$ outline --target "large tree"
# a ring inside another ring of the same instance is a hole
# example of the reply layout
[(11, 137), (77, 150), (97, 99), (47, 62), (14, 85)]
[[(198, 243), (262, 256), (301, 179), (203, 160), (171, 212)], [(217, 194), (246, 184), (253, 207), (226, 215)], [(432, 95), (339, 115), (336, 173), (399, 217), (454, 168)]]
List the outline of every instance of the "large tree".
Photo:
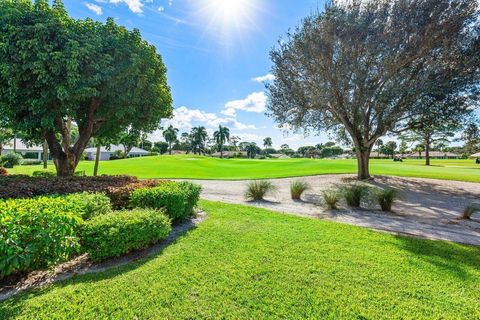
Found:
[(294, 32), (287, 35), (271, 53), (275, 81), (267, 85), (269, 96), (268, 110), (278, 123), (294, 128), (315, 131), (347, 131), (356, 151), (359, 179), (369, 179), (369, 157), (376, 140), (390, 132), (400, 132), (408, 128), (408, 120), (422, 113), (419, 102), (439, 82), (453, 85), (444, 87), (449, 95), (471, 95), (477, 89), (479, 58), (479, 29), (477, 0), (389, 0), (367, 1), (353, 0), (340, 4), (333, 1), (329, 2), (324, 11), (307, 17)]
[(190, 139), (190, 143), (191, 149), (195, 155), (198, 151), (198, 154), (204, 153), (205, 155), (205, 146), (208, 138), (208, 134), (205, 127), (201, 126), (196, 127), (192, 128), (190, 135), (189, 134)]
[(230, 139), (230, 132), (229, 128), (225, 127), (224, 127), (220, 125), (218, 130), (214, 132), (213, 138), (218, 147), (219, 147), (221, 155), (221, 158), (223, 158), (224, 147), (225, 143), (229, 141)]
[[(115, 141), (126, 129), (150, 132), (157, 128), (162, 118), (172, 116), (172, 99), (166, 79), (166, 69), (155, 48), (142, 39), (138, 30), (129, 31), (123, 27), (116, 25), (112, 18), (105, 23), (96, 22), (90, 19), (74, 20), (68, 16), (61, 1), (57, 0), (50, 7), (47, 0), (36, 0), (34, 4), (29, 0), (18, 1), (0, 0), (0, 112), (14, 131), (22, 132), (29, 141), (47, 141), (59, 176), (72, 176), (90, 137), (95, 137), (108, 141)], [(80, 134), (74, 143), (71, 133), (73, 124), (77, 126)]]

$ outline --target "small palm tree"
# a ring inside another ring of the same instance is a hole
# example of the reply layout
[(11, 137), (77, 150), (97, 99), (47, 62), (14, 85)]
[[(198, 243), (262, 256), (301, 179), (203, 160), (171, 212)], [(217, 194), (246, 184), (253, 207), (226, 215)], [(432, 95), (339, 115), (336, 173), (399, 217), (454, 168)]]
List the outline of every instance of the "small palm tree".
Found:
[(220, 124), (219, 129), (219, 130), (214, 132), (214, 139), (217, 144), (219, 147), (220, 148), (221, 158), (223, 158), (224, 144), (228, 141), (230, 140), (230, 132), (229, 128), (225, 127), (222, 127)]
[(204, 151), (205, 143), (208, 137), (208, 134), (205, 127), (201, 126), (197, 127), (192, 128), (191, 135), (190, 133), (191, 146), (193, 150), (193, 151), (195, 155), (197, 150), (199, 155)]
[(247, 153), (248, 158), (254, 159), (257, 154), (258, 154), (260, 150), (258, 146), (255, 143), (251, 142), (253, 143), (249, 143), (245, 148), (245, 149)]
[(266, 137), (263, 141), (265, 149), (271, 148), (273, 143), (272, 140), (272, 138), (270, 137)]
[(171, 156), (172, 152), (172, 145), (176, 140), (177, 142), (177, 135), (179, 130), (171, 125), (164, 131), (163, 132), (163, 136), (168, 144), (169, 146), (169, 153)]

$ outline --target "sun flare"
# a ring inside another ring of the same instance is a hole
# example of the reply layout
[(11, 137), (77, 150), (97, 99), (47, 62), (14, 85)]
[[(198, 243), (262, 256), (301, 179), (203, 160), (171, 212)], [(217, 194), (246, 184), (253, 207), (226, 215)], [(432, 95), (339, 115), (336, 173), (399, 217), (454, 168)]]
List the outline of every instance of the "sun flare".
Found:
[(242, 29), (250, 26), (254, 23), (255, 15), (258, 10), (257, 4), (258, 0), (202, 0), (200, 10), (204, 19), (207, 19), (209, 26), (216, 29), (219, 31), (223, 31), (235, 29)]

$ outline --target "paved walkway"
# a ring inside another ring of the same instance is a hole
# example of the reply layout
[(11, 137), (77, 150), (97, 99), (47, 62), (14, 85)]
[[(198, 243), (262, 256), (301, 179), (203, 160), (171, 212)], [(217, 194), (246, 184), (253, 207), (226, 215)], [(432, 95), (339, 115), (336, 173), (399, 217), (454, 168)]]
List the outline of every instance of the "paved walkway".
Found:
[(256, 206), (285, 213), (324, 219), (395, 233), (437, 240), (446, 240), (455, 242), (480, 246), (480, 216), (475, 217), (471, 222), (458, 219), (465, 207), (471, 202), (480, 200), (480, 184), (463, 182), (412, 178), (388, 177), (378, 177), (370, 184), (378, 186), (393, 186), (402, 190), (401, 197), (394, 206), (394, 213), (388, 214), (382, 212), (376, 208), (369, 210), (353, 210), (346, 208), (336, 211), (325, 210), (320, 204), (320, 195), (323, 190), (348, 183), (353, 177), (349, 175), (325, 175), (301, 178), (310, 184), (312, 188), (306, 192), (301, 201), (291, 201), (289, 191), (289, 184), (296, 178), (280, 179), (271, 180), (278, 188), (275, 194), (260, 202), (246, 202), (243, 196), (248, 181), (229, 181), (201, 180), (191, 181), (203, 185), (202, 198), (215, 201)]

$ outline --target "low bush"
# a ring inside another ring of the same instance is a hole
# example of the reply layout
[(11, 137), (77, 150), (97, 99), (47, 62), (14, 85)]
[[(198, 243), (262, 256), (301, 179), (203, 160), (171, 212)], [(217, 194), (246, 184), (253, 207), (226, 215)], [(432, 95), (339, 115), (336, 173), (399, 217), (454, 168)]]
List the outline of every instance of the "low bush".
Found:
[(398, 195), (398, 190), (397, 190), (393, 188), (387, 188), (383, 189), (379, 189), (375, 190), (374, 195), (375, 198), (383, 211), (387, 212), (392, 210), (393, 202), (397, 199)]
[(20, 154), (13, 152), (9, 152), (1, 157), (1, 162), (3, 167), (8, 168), (13, 168), (14, 166), (21, 165), (23, 160), (23, 158)]
[(46, 171), (42, 170), (43, 171), (37, 170), (39, 171), (34, 171), (32, 174), (33, 177), (56, 177), (56, 173), (50, 171)]
[(297, 181), (293, 181), (290, 185), (291, 198), (294, 200), (300, 200), (301, 197), (303, 193), (309, 189), (310, 189), (310, 185), (306, 182), (301, 180), (295, 180)]
[(77, 212), (81, 211), (77, 204), (63, 198), (41, 197), (33, 199), (0, 200), (0, 278), (16, 273), (45, 268), (67, 260), (79, 250), (79, 239), (76, 234), (82, 221)]
[(76, 213), (81, 216), (83, 220), (88, 220), (95, 216), (107, 214), (111, 212), (112, 210), (110, 198), (103, 193), (96, 193), (82, 192), (84, 193), (79, 193), (63, 196), (64, 199), (76, 205), (77, 209)]
[(107, 258), (120, 256), (133, 250), (145, 248), (151, 244), (159, 241), (167, 237), (171, 230), (171, 225), (170, 221), (161, 211), (150, 209), (139, 209), (131, 211), (122, 211), (95, 217), (91, 220), (84, 223), (80, 232), (81, 236), (82, 251), (88, 253), (89, 257), (94, 261), (99, 261)]
[(28, 198), (37, 196), (57, 194), (61, 195), (82, 192), (108, 192), (112, 188), (116, 188), (139, 182), (138, 178), (126, 176), (110, 176), (88, 177), (73, 177), (69, 178), (51, 177), (32, 177), (21, 175), (10, 175), (0, 179), (0, 199), (19, 198)]
[(253, 181), (249, 183), (248, 183), (246, 192), (245, 193), (245, 197), (247, 200), (256, 201), (263, 200), (265, 196), (272, 193), (276, 191), (276, 187), (272, 184), (272, 182), (266, 180), (262, 180), (260, 181)]
[(0, 167), (0, 176), (7, 176), (8, 174), (8, 170), (6, 168), (2, 167)]
[(462, 219), (467, 219), (467, 220), (471, 219), (474, 213), (479, 212), (480, 212), (480, 203), (473, 203), (471, 204), (465, 208), (464, 213), (463, 211)]
[(175, 182), (163, 182), (161, 185), (153, 188), (145, 188), (136, 190), (132, 193), (131, 200), (131, 207), (141, 208), (164, 209), (166, 213), (172, 220), (176, 221), (184, 219), (192, 215), (194, 207), (195, 207), (199, 199), (201, 191), (201, 187), (192, 183), (184, 182), (179, 183)]
[(357, 208), (361, 206), (362, 200), (363, 200), (368, 196), (369, 196), (370, 191), (370, 187), (359, 183), (355, 183), (343, 187), (341, 188), (341, 192), (346, 202), (350, 207), (354, 207)]
[(22, 164), (23, 166), (38, 165), (42, 164), (43, 162), (42, 160), (34, 159), (24, 159), (22, 162)]
[(323, 197), (323, 202), (327, 209), (334, 210), (338, 209), (338, 205), (340, 200), (339, 196), (339, 192), (335, 189), (330, 189), (328, 190), (324, 190), (322, 195)]
[(106, 193), (111, 200), (112, 206), (115, 210), (125, 209), (130, 208), (130, 202), (132, 193), (136, 190), (145, 188), (149, 188), (158, 186), (163, 183), (163, 181), (155, 180), (145, 180), (141, 181), (137, 181), (124, 186), (116, 187), (111, 187), (107, 188)]

